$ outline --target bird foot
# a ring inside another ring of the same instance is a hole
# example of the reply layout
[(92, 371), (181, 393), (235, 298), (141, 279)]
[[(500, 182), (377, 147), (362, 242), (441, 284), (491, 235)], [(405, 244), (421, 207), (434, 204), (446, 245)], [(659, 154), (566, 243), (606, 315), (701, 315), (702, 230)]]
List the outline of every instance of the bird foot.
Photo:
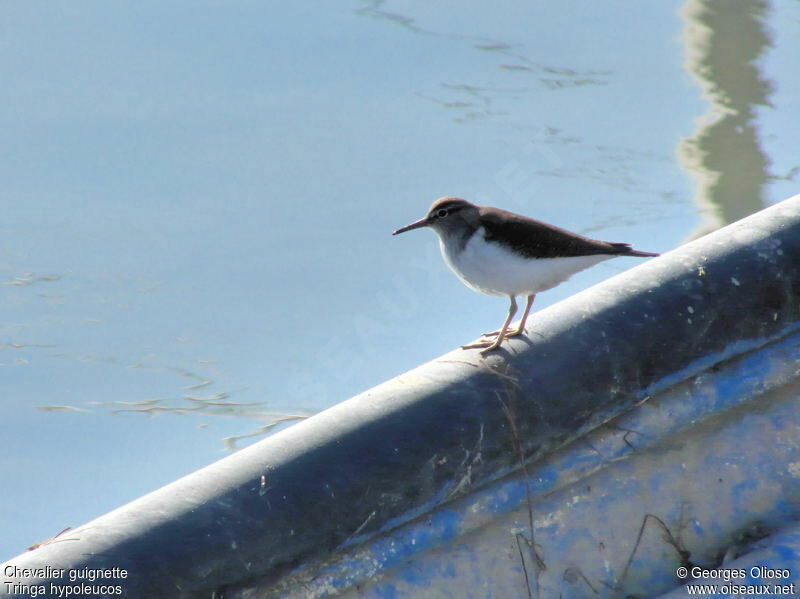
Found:
[(485, 340), (479, 341), (475, 343), (461, 346), (462, 349), (474, 349), (483, 348), (480, 353), (485, 354), (492, 351), (500, 346), (503, 340), (506, 336), (502, 337), (499, 337), (493, 341)]
[[(517, 328), (516, 330), (508, 331), (504, 334), (504, 337), (507, 338), (518, 336), (524, 333), (524, 329)], [(495, 337), (500, 334), (501, 330), (497, 330), (492, 332), (482, 334), (482, 337)]]

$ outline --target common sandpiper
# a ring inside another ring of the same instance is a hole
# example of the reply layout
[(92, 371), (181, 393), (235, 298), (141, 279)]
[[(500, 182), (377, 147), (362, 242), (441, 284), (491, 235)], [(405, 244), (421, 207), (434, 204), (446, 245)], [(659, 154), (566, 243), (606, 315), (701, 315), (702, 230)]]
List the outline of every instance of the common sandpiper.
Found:
[[(635, 250), (629, 244), (599, 241), (530, 218), (497, 208), (477, 205), (456, 197), (446, 197), (435, 200), (425, 217), (395, 231), (393, 235), (424, 227), (432, 228), (439, 236), (441, 252), (446, 263), (465, 285), (484, 294), (510, 297), (510, 305), (506, 320), (498, 331), (484, 334), (482, 340), (462, 348), (481, 348), (482, 354), (499, 348), (504, 339), (522, 334), (536, 294), (552, 288), (565, 281), (574, 274), (608, 259), (622, 256), (639, 257), (654, 257), (660, 254)], [(509, 330), (509, 326), (517, 310), (516, 295), (525, 295), (528, 301), (517, 329)]]

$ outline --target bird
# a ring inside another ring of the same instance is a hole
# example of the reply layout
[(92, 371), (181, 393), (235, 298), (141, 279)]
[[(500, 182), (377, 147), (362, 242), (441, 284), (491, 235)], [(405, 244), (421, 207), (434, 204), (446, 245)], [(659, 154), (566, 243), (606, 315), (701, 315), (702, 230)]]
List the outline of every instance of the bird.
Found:
[[(425, 227), (432, 229), (438, 235), (443, 260), (465, 285), (478, 292), (494, 296), (507, 296), (510, 300), (508, 314), (501, 328), (491, 333), (484, 333), (477, 343), (461, 346), (465, 349), (480, 348), (482, 355), (498, 349), (504, 340), (524, 333), (526, 322), (536, 295), (550, 289), (567, 280), (574, 274), (608, 259), (624, 256), (637, 257), (658, 257), (658, 253), (640, 251), (632, 248), (630, 244), (596, 240), (534, 219), (498, 208), (476, 205), (458, 197), (442, 197), (433, 202), (425, 217), (395, 231), (393, 235)], [(528, 299), (520, 323), (516, 329), (509, 330), (511, 322), (518, 309), (516, 297), (524, 295)]]

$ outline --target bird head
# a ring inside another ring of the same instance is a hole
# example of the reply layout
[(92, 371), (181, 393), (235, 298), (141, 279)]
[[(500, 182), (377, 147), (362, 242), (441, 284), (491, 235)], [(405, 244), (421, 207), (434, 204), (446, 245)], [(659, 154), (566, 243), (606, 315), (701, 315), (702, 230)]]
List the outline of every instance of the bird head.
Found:
[(443, 197), (435, 201), (429, 209), (425, 217), (395, 231), (392, 233), (395, 235), (418, 228), (427, 227), (431, 228), (441, 236), (445, 236), (452, 232), (463, 230), (466, 227), (474, 227), (478, 214), (478, 207), (462, 199), (453, 197)]

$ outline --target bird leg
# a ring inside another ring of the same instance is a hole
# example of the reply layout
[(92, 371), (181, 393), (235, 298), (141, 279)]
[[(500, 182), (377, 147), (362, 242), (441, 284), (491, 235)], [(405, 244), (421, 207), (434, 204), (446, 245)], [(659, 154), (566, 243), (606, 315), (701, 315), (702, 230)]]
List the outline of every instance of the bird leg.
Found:
[(506, 336), (506, 331), (517, 310), (517, 304), (514, 296), (510, 296), (510, 303), (508, 315), (502, 327), (498, 333), (497, 338), (492, 342), (488, 340), (484, 340), (470, 345), (462, 346), (462, 349), (483, 348), (480, 353), (484, 354), (498, 348)]
[(525, 330), (526, 321), (531, 309), (535, 299), (535, 294), (528, 295), (526, 306), (524, 310), (522, 318), (518, 327), (513, 333), (506, 334), (506, 337), (515, 336), (522, 334)]
[[(508, 338), (520, 335), (525, 332), (525, 324), (535, 298), (535, 294), (530, 294), (527, 298), (526, 306), (520, 323), (516, 330), (505, 332), (505, 338)], [(493, 337), (500, 334), (501, 330), (497, 330), (492, 332), (483, 334), (484, 337)]]

